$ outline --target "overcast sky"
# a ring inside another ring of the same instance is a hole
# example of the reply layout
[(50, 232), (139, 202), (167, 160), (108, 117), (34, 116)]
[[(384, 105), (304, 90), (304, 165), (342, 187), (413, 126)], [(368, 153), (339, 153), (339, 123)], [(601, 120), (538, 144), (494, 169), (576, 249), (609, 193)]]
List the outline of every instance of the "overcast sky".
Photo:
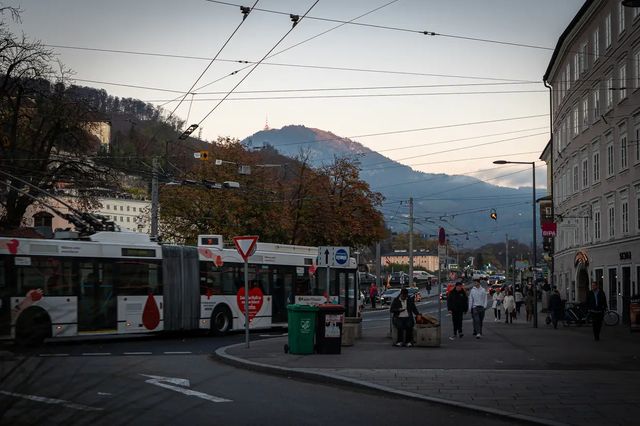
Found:
[[(273, 129), (293, 123), (323, 129), (353, 139), (398, 161), (425, 172), (467, 174), (507, 186), (530, 186), (531, 170), (504, 178), (494, 178), (518, 169), (491, 165), (494, 159), (536, 161), (548, 140), (548, 94), (541, 81), (553, 50), (467, 40), (460, 36), (551, 48), (584, 1), (580, 0), (398, 0), (356, 21), (401, 29), (435, 32), (442, 35), (433, 36), (412, 32), (353, 25), (345, 25), (275, 56), (256, 68), (231, 96), (202, 122), (202, 136), (210, 141), (221, 135), (242, 138), (264, 128), (266, 118)], [(5, 0), (3, 4), (23, 7), (22, 23), (13, 27), (46, 44), (212, 58), (243, 19), (238, 7), (202, 0), (55, 0)], [(54, 49), (63, 63), (75, 71), (75, 78), (105, 82), (80, 84), (106, 89), (112, 96), (135, 97), (159, 105), (180, 95), (176, 93), (104, 84), (117, 83), (186, 92), (209, 63), (207, 59), (188, 59), (76, 50), (58, 47)], [(221, 53), (220, 59), (258, 61), (292, 28), (289, 15), (255, 11), (251, 13)], [(243, 64), (215, 61), (196, 87), (219, 80), (197, 92), (221, 92), (190, 97), (175, 112), (189, 123), (199, 123), (228, 91), (246, 75), (247, 70), (228, 76)], [(309, 16), (347, 21), (387, 4), (391, 0), (320, 0)], [(325, 20), (305, 19), (274, 49), (275, 53), (339, 25)], [(303, 15), (315, 0), (259, 0), (258, 8)], [(366, 137), (360, 135), (506, 119), (521, 119)], [(360, 69), (355, 71), (290, 66), (299, 65)], [(541, 163), (537, 186), (545, 185), (544, 171)], [(294, 91), (290, 89), (331, 89), (348, 88), (352, 90)], [(249, 7), (256, 0), (228, 0)], [(288, 90), (284, 92), (239, 93), (264, 90)], [(254, 99), (267, 97), (294, 97), (298, 99)], [(164, 108), (170, 112), (177, 103), (167, 103)], [(435, 86), (449, 86), (401, 88), (396, 86)], [(395, 88), (369, 89), (382, 86)]]

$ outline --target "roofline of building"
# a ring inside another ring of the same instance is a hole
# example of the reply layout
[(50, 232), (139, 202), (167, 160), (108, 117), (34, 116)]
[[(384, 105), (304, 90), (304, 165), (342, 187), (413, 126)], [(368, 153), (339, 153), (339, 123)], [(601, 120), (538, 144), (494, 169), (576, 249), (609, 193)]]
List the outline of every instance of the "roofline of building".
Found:
[(565, 41), (573, 29), (580, 20), (585, 14), (589, 8), (596, 0), (586, 0), (582, 7), (579, 10), (560, 37), (559, 38), (553, 53), (546, 71), (543, 77), (543, 81), (547, 82), (555, 61), (556, 60)]
[(544, 159), (546, 155), (551, 149), (551, 145), (552, 141), (550, 140), (549, 140), (542, 152), (539, 158), (540, 160), (547, 161)]

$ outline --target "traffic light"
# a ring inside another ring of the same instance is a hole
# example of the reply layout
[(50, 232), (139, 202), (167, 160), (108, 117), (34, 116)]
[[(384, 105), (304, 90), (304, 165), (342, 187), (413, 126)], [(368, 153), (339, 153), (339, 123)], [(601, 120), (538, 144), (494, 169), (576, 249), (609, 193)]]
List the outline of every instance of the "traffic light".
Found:
[(494, 220), (497, 220), (497, 213), (495, 209), (492, 209), (490, 213), (490, 218)]

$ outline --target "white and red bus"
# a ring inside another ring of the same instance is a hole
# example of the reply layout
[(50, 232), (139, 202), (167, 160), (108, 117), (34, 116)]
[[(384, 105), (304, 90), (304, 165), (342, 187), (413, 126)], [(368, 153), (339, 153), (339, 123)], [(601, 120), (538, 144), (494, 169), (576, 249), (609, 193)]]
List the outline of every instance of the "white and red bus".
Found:
[[(146, 234), (119, 232), (98, 232), (83, 240), (0, 238), (0, 338), (11, 338), (28, 343), (37, 343), (48, 337), (106, 334), (142, 333), (169, 330), (210, 329), (219, 334), (244, 327), (243, 302), (244, 281), (242, 260), (235, 250), (223, 247), (221, 236), (201, 236), (198, 242), (218, 243), (189, 247), (162, 245), (152, 242)], [(249, 308), (251, 328), (266, 328), (287, 323), (286, 305), (293, 301), (301, 303), (319, 303), (327, 299), (344, 304), (349, 314), (355, 287), (355, 262), (351, 261), (347, 269), (331, 269), (330, 289), (325, 289), (326, 271), (313, 267), (317, 248), (261, 243), (249, 261), (252, 286)]]
[[(258, 242), (256, 250), (249, 259), (249, 306), (250, 328), (267, 328), (277, 326), (287, 326), (287, 305), (294, 303), (314, 305), (329, 302), (345, 306), (345, 316), (356, 316), (357, 309), (356, 290), (356, 262), (352, 257), (345, 268), (330, 268), (330, 283), (327, 289), (326, 268), (316, 268), (317, 247), (299, 246)], [(200, 235), (198, 241), (198, 251), (200, 263), (200, 328), (210, 329), (217, 334), (223, 334), (231, 330), (244, 328), (244, 261), (234, 247), (224, 247), (222, 235)]]

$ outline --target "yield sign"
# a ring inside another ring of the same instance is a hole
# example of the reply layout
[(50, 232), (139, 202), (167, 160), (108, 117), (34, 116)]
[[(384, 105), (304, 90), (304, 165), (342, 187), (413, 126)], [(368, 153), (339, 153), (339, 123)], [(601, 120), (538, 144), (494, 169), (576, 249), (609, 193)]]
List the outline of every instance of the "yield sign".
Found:
[(245, 262), (247, 262), (249, 257), (252, 255), (256, 248), (257, 243), (259, 236), (237, 236), (233, 238), (235, 246), (238, 252)]

